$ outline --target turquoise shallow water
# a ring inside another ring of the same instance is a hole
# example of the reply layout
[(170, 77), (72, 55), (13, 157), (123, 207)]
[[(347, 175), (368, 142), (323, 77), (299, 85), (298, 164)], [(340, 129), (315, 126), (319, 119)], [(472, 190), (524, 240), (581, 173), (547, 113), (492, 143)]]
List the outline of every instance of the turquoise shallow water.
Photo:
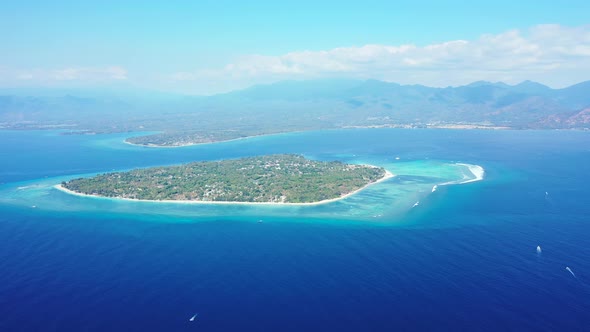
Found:
[[(343, 130), (288, 134), (176, 149), (151, 149), (122, 144), (125, 135), (89, 136), (61, 136), (53, 132), (0, 132), (0, 306), (2, 331), (273, 331), (435, 331), (584, 331), (590, 324), (590, 262), (588, 215), (590, 211), (590, 134), (586, 132), (407, 130), (384, 129), (380, 130)], [(311, 158), (382, 165), (399, 176), (337, 203), (311, 207), (206, 206), (126, 202), (75, 197), (52, 189), (52, 184), (83, 174), (273, 153), (299, 153)], [(485, 167), (484, 181), (440, 186), (432, 193), (433, 184), (471, 180), (472, 174), (458, 162)], [(194, 323), (187, 320), (196, 313), (200, 314)]]

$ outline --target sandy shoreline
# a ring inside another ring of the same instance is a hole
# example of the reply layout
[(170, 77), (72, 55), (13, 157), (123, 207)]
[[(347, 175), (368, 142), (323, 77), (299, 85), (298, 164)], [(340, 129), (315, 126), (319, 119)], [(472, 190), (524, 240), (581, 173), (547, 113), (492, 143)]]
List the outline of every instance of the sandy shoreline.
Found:
[(183, 204), (205, 204), (228, 205), (256, 205), (279, 206), (309, 206), (326, 204), (341, 200), (351, 196), (365, 189), (370, 186), (384, 181), (394, 177), (395, 175), (386, 170), (384, 177), (374, 182), (372, 182), (354, 191), (340, 197), (309, 203), (290, 203), (268, 202), (234, 202), (212, 201), (198, 201), (176, 200), (148, 200), (124, 198), (102, 196), (79, 193), (68, 189), (59, 184), (55, 185), (54, 188), (68, 194), (85, 197), (105, 199), (120, 200), (138, 202), (166, 203)]

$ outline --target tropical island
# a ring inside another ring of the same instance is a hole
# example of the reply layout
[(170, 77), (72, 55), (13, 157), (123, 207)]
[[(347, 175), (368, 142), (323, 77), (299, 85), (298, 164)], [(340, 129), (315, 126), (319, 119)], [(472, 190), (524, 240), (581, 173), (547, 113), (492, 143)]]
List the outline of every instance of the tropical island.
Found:
[(343, 198), (377, 182), (390, 178), (392, 174), (383, 168), (369, 165), (346, 164), (338, 161), (320, 161), (310, 160), (298, 155), (281, 154), (252, 157), (231, 160), (196, 162), (175, 166), (157, 167), (120, 172), (107, 173), (88, 178), (80, 178), (61, 183), (57, 188), (76, 194), (136, 200), (214, 203), (232, 203), (317, 204)]

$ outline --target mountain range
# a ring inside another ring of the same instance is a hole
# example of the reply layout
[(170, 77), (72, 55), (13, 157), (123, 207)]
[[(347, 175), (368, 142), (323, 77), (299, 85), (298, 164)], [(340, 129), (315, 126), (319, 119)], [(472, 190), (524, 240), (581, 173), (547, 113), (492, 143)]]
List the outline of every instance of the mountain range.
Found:
[(436, 123), (482, 123), (513, 128), (580, 128), (589, 126), (590, 98), (590, 80), (562, 89), (553, 89), (537, 82), (525, 81), (516, 85), (510, 85), (500, 82), (496, 83), (481, 81), (458, 87), (434, 88), (421, 85), (402, 85), (373, 80), (367, 81), (323, 81), (301, 82), (286, 81), (265, 86), (257, 86), (225, 95), (252, 101), (265, 102), (274, 100), (294, 103), (305, 101), (320, 103), (330, 101), (332, 105), (346, 105), (345, 109), (353, 109), (358, 113), (366, 115), (365, 121), (377, 124), (381, 121), (385, 123), (417, 124)]
[(267, 85), (259, 85), (233, 92), (204, 97), (134, 92), (130, 93), (63, 91), (65, 92), (42, 93), (38, 90), (0, 90), (0, 127), (16, 129), (39, 128), (73, 128), (95, 132), (109, 132), (150, 130), (174, 133), (225, 131), (238, 132), (240, 136), (264, 133), (359, 126), (415, 126), (476, 125), (480, 127), (503, 127), (515, 129), (577, 129), (590, 127), (590, 80), (566, 88), (554, 89), (536, 82), (528, 81), (513, 85), (497, 82), (478, 81), (464, 86), (439, 88), (416, 85), (404, 85), (374, 80), (333, 80), (285, 81)]

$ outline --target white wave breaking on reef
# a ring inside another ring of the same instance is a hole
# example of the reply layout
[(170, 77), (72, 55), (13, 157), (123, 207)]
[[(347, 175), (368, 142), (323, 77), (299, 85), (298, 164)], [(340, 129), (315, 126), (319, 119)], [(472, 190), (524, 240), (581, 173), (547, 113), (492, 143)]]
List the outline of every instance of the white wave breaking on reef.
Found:
[(483, 180), (485, 175), (485, 169), (481, 166), (472, 164), (458, 163), (454, 165), (462, 166), (466, 167), (472, 175), (471, 177), (465, 174), (464, 173), (463, 179), (459, 180), (442, 183), (437, 185), (438, 186), (452, 185), (469, 183)]
[(468, 164), (458, 163), (457, 165), (463, 166), (467, 167), (474, 177), (474, 178), (463, 181), (458, 183), (459, 184), (463, 184), (473, 182), (480, 181), (484, 179), (485, 172), (484, 168), (478, 165)]

